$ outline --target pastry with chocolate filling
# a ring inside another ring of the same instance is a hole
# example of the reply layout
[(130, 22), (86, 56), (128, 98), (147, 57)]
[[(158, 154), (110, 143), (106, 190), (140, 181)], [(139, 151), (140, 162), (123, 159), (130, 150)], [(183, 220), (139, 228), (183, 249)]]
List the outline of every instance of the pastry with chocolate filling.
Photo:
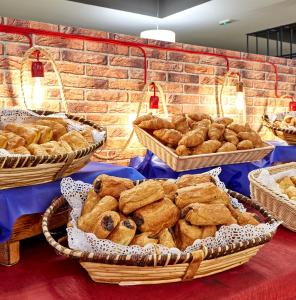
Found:
[(181, 188), (189, 186), (193, 186), (201, 183), (205, 183), (212, 182), (214, 181), (211, 175), (207, 174), (185, 174), (178, 178), (176, 183), (179, 189), (180, 188)]
[(156, 239), (154, 235), (150, 232), (146, 232), (139, 234), (134, 237), (130, 244), (131, 245), (137, 245), (143, 247), (147, 245), (148, 244), (158, 244), (158, 239)]
[(176, 192), (178, 187), (177, 186), (175, 182), (169, 179), (167, 180), (162, 180), (158, 181), (160, 182), (162, 186), (166, 197), (173, 201), (175, 200)]
[(120, 221), (120, 217), (118, 213), (114, 211), (108, 211), (104, 212), (100, 215), (94, 228), (93, 231), (97, 238), (102, 239), (104, 239), (108, 237), (110, 233), (114, 230), (119, 223)]
[(120, 222), (108, 237), (110, 240), (116, 243), (124, 245), (129, 245), (134, 237), (136, 232), (136, 226), (135, 222), (131, 219), (126, 218), (128, 219), (121, 220)]
[(177, 247), (175, 241), (174, 237), (174, 233), (172, 229), (170, 228), (165, 228), (160, 232), (158, 236), (159, 241), (159, 245), (160, 244), (168, 248), (175, 248)]
[(102, 198), (94, 191), (93, 187), (92, 189), (90, 189), (88, 193), (87, 198), (84, 203), (81, 215), (82, 216), (90, 212), (100, 200)]

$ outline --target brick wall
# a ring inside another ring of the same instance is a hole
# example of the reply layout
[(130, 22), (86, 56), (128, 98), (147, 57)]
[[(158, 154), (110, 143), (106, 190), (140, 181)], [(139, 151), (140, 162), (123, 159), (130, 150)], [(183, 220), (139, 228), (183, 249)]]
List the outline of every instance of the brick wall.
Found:
[[(139, 103), (143, 98), (143, 61), (141, 52), (135, 48), (84, 41), (68, 40), (38, 36), (33, 38), (35, 44), (46, 48), (54, 57), (61, 73), (70, 112), (81, 115), (90, 120), (106, 126), (108, 130), (108, 141), (106, 147), (100, 154), (109, 156), (122, 147), (131, 131), (129, 115), (136, 112)], [(275, 76), (270, 65), (239, 60), (245, 57), (273, 62), (277, 64), (279, 75), (279, 94), (294, 94), (296, 81), (296, 61), (281, 58), (269, 57), (178, 43), (172, 44), (156, 41), (148, 41), (135, 37), (119, 34), (102, 32), (79, 28), (0, 17), (0, 23), (5, 24), (87, 35), (114, 39), (169, 46), (180, 48), (224, 54), (238, 57), (230, 60), (231, 71), (241, 71), (244, 84), (247, 104), (247, 119), (255, 128), (259, 128), (261, 117), (264, 112), (282, 111), (287, 108), (289, 100), (285, 99), (275, 99), (274, 94), (274, 82)], [(226, 70), (225, 61), (221, 58), (180, 53), (172, 51), (161, 51), (147, 48), (148, 64), (148, 79), (159, 82), (165, 93), (169, 111), (173, 113), (199, 111), (213, 114), (217, 112), (216, 104), (221, 86), (221, 81)], [(21, 36), (0, 33), (0, 103), (2, 107), (13, 106), (20, 106), (22, 102), (19, 75), (20, 64), (23, 54), (29, 47), (27, 39)], [(59, 91), (56, 78), (49, 63), (46, 63), (45, 89), (47, 98), (44, 108), (52, 110), (57, 110), (59, 106)], [(145, 151), (134, 136), (128, 149), (121, 151), (116, 163), (126, 164), (129, 158), (135, 155), (143, 155)], [(234, 105), (235, 81), (230, 79), (230, 87), (224, 90), (223, 105), (225, 114), (235, 116), (236, 110)], [(143, 105), (142, 113), (147, 112), (147, 105)]]

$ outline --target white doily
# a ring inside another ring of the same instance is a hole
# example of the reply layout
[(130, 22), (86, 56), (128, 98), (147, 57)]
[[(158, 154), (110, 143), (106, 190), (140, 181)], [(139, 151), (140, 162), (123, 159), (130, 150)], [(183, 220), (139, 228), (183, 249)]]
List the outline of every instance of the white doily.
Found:
[[(134, 254), (143, 255), (151, 254), (155, 253), (155, 247), (152, 245), (146, 245), (144, 248), (136, 245), (130, 246), (123, 246), (106, 239), (98, 239), (93, 233), (86, 233), (77, 228), (77, 221), (81, 213), (84, 201), (87, 197), (88, 191), (92, 188), (92, 184), (87, 184), (80, 181), (75, 181), (70, 178), (64, 178), (61, 183), (61, 192), (72, 209), (70, 216), (73, 227), (67, 228), (69, 247), (74, 250), (87, 251), (99, 254), (109, 254), (130, 255)], [(200, 240), (196, 240), (192, 246), (186, 248), (185, 253), (199, 249), (203, 245), (212, 248), (220, 247), (235, 242), (243, 242), (275, 231), (277, 227), (280, 223), (275, 223), (273, 224), (262, 224), (255, 226), (250, 225), (244, 226), (235, 225), (227, 226), (222, 226), (217, 232), (215, 236)], [(176, 248), (167, 248), (161, 245), (157, 245), (158, 251), (162, 254), (172, 253), (173, 254), (180, 254), (182, 251)], [(240, 209), (245, 210), (236, 198), (232, 200)], [(214, 174), (219, 172), (219, 168), (217, 168)], [(222, 182), (220, 186), (224, 185)]]

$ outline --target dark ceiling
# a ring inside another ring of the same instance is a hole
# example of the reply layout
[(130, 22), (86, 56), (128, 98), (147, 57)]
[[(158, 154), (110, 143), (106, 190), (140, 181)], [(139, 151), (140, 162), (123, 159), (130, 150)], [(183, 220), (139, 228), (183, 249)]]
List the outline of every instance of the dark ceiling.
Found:
[(158, 17), (163, 18), (176, 13), (182, 11), (209, 1), (211, 0), (147, 0), (144, 1), (134, 0), (75, 0), (69, 0), (72, 1), (87, 4), (103, 7), (120, 10), (146, 15), (157, 17), (158, 5), (159, 2), (159, 10)]

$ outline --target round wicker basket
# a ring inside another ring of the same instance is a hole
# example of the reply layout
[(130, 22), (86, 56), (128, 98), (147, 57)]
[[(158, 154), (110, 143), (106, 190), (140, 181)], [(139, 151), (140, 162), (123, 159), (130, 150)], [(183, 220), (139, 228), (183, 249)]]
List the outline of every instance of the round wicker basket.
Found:
[[(62, 196), (54, 200), (43, 216), (42, 225), (43, 232), (50, 245), (55, 248), (56, 252), (67, 257), (78, 259), (80, 263), (87, 271), (92, 279), (96, 282), (109, 283), (125, 285), (156, 284), (183, 281), (206, 276), (221, 272), (235, 267), (247, 262), (250, 258), (254, 256), (263, 244), (271, 240), (273, 234), (268, 234), (258, 238), (241, 243), (231, 244), (226, 246), (213, 249), (209, 249), (205, 247), (192, 253), (177, 255), (168, 254), (164, 255), (155, 253), (155, 254), (143, 256), (139, 255), (105, 255), (79, 251), (70, 249), (62, 245), (54, 239), (49, 230), (48, 225), (51, 219), (62, 205), (65, 205), (66, 201)], [(265, 221), (272, 224), (276, 221), (266, 210), (248, 198), (233, 191), (229, 191), (230, 195), (236, 198), (245, 205), (254, 209), (263, 216)]]

